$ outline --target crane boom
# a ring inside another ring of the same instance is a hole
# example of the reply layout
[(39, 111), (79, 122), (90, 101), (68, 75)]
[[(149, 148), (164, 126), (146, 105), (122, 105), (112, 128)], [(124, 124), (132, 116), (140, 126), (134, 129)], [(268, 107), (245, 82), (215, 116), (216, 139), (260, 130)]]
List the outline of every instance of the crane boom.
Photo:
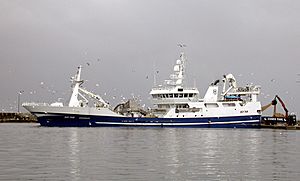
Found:
[[(281, 124), (285, 123), (286, 125), (291, 126), (296, 125), (297, 121), (296, 119), (296, 115), (292, 113), (291, 115), (288, 114), (288, 110), (285, 104), (281, 98), (277, 95), (276, 95), (272, 101), (271, 102), (271, 103), (265, 106), (262, 106), (262, 111), (266, 110), (268, 108), (272, 105), (274, 106), (273, 115), (272, 117), (268, 117), (268, 116), (263, 117), (262, 122), (263, 120), (263, 124), (269, 125), (270, 124), (274, 125), (275, 124), (281, 123)], [(281, 105), (285, 112), (285, 114), (279, 113), (277, 113), (277, 105), (278, 101), (279, 101)]]
[(264, 106), (262, 106), (262, 111), (264, 111), (270, 107), (271, 105), (272, 107), (272, 103), (270, 103)]
[(285, 115), (286, 119), (288, 116), (288, 110), (285, 105), (281, 98), (277, 95), (274, 97), (277, 98), (281, 104), (286, 114)]
[(84, 89), (81, 87), (79, 87), (79, 90), (90, 97), (99, 102), (102, 104), (103, 104), (104, 107), (109, 107), (109, 104), (104, 101), (100, 96), (93, 93)]
[(279, 101), (285, 112), (285, 113), (284, 117), (287, 118), (288, 116), (288, 109), (287, 109), (285, 104), (281, 98), (277, 95), (276, 95), (272, 101), (270, 101), (272, 102), (264, 106), (262, 106), (262, 111), (264, 111), (269, 108), (269, 107), (273, 105), (274, 107), (273, 113), (273, 117), (278, 117), (279, 114), (281, 118), (282, 116), (283, 118), (283, 114), (277, 113), (277, 109), (276, 107), (277, 103), (277, 99)]

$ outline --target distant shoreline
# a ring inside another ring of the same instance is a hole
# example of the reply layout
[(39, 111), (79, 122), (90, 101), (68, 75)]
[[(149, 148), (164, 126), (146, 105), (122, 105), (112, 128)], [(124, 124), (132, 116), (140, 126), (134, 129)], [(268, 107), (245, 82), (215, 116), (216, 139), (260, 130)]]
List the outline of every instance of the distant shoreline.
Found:
[(0, 123), (37, 123), (37, 120), (35, 116), (29, 113), (9, 113), (1, 112), (0, 115)]

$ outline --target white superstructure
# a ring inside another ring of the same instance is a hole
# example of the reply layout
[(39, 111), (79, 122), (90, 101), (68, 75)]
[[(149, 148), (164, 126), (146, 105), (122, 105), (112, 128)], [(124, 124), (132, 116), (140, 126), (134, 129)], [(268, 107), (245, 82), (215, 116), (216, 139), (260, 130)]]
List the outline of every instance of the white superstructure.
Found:
[[(66, 106), (59, 102), (48, 104), (24, 103), (23, 106), (29, 111), (37, 116), (41, 125), (50, 126), (105, 126), (109, 125), (130, 126), (179, 126), (228, 127), (229, 124), (232, 127), (251, 127), (259, 124), (261, 115), (261, 105), (257, 98), (260, 92), (260, 86), (248, 85), (242, 87), (238, 86), (236, 79), (232, 74), (228, 74), (210, 84), (203, 98), (200, 98), (200, 93), (196, 87), (189, 87), (185, 85), (186, 73), (186, 64), (187, 58), (183, 51), (176, 61), (169, 79), (164, 81), (163, 85), (156, 86), (149, 92), (152, 98), (153, 108), (147, 111), (142, 108), (132, 100), (119, 104), (113, 110), (109, 104), (98, 95), (87, 90), (82, 86), (81, 73), (82, 68), (80, 65), (76, 74), (71, 80), (73, 91), (68, 105)], [(88, 101), (93, 99), (93, 107)]]
[[(259, 101), (256, 100), (260, 92), (260, 86), (248, 85), (244, 87), (238, 87), (235, 77), (232, 74), (224, 75), (222, 80), (217, 80), (210, 85), (209, 86), (203, 99), (200, 99), (199, 92), (196, 87), (186, 87), (184, 80), (185, 80), (186, 56), (184, 52), (182, 52), (174, 67), (174, 73), (170, 75), (170, 80), (165, 80), (165, 84), (153, 88), (150, 93), (154, 107), (152, 111), (154, 115), (165, 118), (176, 117), (183, 117), (187, 118), (192, 117), (205, 117), (226, 116), (249, 115), (256, 115), (261, 113), (261, 106)], [(223, 83), (222, 87), (218, 83)], [(220, 93), (220, 89), (223, 88)]]
[[(122, 116), (112, 111), (109, 106), (108, 103), (103, 100), (100, 96), (93, 93), (85, 89), (81, 85), (85, 82), (81, 78), (81, 74), (82, 68), (80, 65), (75, 76), (71, 78), (72, 86), (72, 94), (70, 98), (68, 106), (64, 106), (62, 102), (56, 102), (51, 104), (43, 103), (24, 103), (21, 105), (30, 112), (34, 112), (36, 116), (44, 116), (50, 114), (77, 114), (84, 115), (107, 116), (111, 116), (122, 117)], [(88, 98), (93, 99), (94, 101), (94, 106), (88, 106), (89, 101)]]

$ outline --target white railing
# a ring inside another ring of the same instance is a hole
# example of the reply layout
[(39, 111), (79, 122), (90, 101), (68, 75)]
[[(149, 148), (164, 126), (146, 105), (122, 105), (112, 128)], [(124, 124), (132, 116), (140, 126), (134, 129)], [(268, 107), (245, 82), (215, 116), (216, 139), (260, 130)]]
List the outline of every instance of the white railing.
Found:
[(49, 106), (49, 104), (47, 103), (38, 103), (30, 102), (26, 102), (21, 105), (23, 106)]
[[(173, 90), (176, 88), (174, 87), (154, 87), (156, 88), (152, 88), (152, 90)], [(197, 90), (197, 88), (187, 87), (183, 87), (185, 88), (180, 88), (178, 89), (189, 90)]]

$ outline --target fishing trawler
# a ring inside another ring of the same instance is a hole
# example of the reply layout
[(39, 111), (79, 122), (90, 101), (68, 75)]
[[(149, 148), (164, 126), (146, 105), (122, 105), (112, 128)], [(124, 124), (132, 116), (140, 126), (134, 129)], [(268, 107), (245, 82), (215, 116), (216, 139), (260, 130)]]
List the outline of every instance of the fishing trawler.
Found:
[[(185, 86), (186, 55), (183, 51), (176, 62), (172, 73), (169, 80), (165, 80), (164, 85), (154, 86), (150, 92), (152, 100), (153, 108), (146, 110), (140, 106), (133, 100), (122, 103), (113, 108), (100, 96), (87, 90), (82, 86), (83, 82), (81, 79), (82, 66), (79, 66), (76, 74), (72, 79), (72, 87), (73, 91), (68, 105), (64, 105), (60, 102), (50, 104), (42, 103), (23, 103), (22, 106), (36, 116), (41, 126), (76, 127), (130, 126), (173, 127), (191, 127), (214, 128), (250, 128), (259, 127), (261, 116), (261, 103), (257, 100), (260, 93), (260, 86), (251, 85), (247, 85), (243, 87), (238, 87), (235, 77), (231, 74), (225, 75), (219, 80), (217, 80), (210, 84), (204, 97), (200, 99), (199, 90), (195, 87), (189, 87)], [(88, 106), (89, 99), (94, 101), (94, 106)]]

